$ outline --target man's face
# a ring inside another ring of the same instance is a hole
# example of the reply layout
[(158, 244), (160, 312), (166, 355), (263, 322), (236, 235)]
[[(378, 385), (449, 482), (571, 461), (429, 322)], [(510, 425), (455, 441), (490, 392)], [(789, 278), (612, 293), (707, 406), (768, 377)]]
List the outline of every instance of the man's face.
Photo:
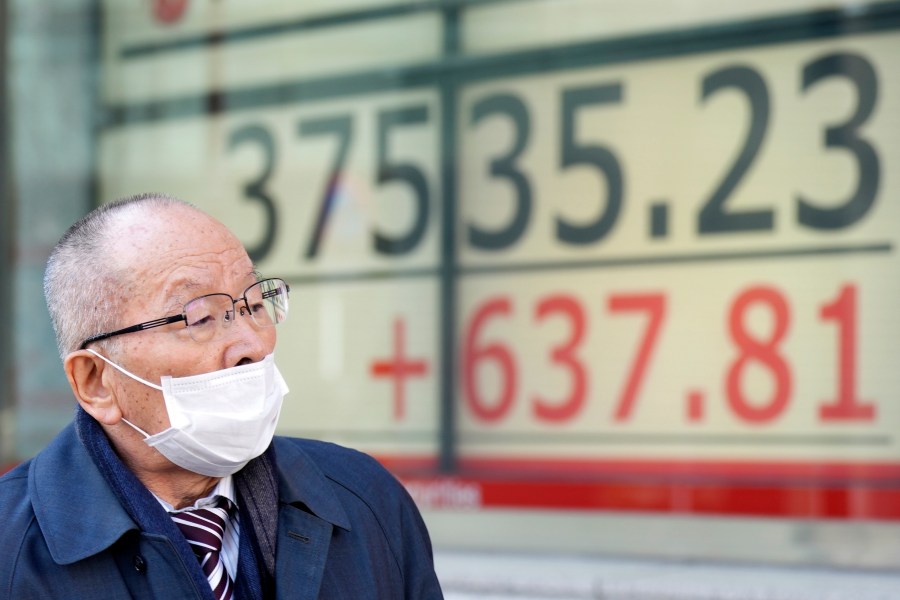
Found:
[[(187, 208), (173, 208), (154, 214), (152, 218), (131, 219), (118, 233), (115, 242), (117, 263), (128, 270), (128, 283), (119, 290), (118, 304), (121, 308), (117, 328), (161, 317), (180, 314), (186, 302), (201, 295), (224, 292), (237, 299), (256, 279), (252, 263), (239, 241), (222, 225), (203, 214)], [(275, 327), (257, 328), (248, 316), (241, 316), (237, 309), (236, 317), (229, 327), (220, 329), (210, 342), (198, 343), (191, 338), (183, 322), (120, 336), (115, 354), (109, 357), (140, 377), (157, 384), (164, 375), (179, 377), (199, 374), (259, 361), (275, 350)], [(124, 417), (152, 435), (170, 427), (162, 393), (116, 372), (112, 374), (115, 393)]]

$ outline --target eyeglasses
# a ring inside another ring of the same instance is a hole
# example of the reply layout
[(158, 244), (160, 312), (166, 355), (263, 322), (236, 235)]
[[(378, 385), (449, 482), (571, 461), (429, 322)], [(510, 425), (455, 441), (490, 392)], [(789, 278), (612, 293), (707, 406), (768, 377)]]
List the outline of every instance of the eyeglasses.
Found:
[(225, 293), (208, 294), (194, 299), (185, 304), (181, 314), (157, 319), (141, 323), (111, 332), (94, 335), (83, 341), (79, 349), (84, 349), (90, 343), (116, 336), (179, 322), (184, 321), (191, 338), (198, 342), (209, 342), (221, 328), (229, 328), (235, 318), (235, 309), (242, 316), (249, 316), (257, 327), (271, 327), (282, 322), (287, 318), (288, 308), (289, 286), (280, 278), (271, 278), (257, 282), (244, 290), (243, 295), (236, 299)]

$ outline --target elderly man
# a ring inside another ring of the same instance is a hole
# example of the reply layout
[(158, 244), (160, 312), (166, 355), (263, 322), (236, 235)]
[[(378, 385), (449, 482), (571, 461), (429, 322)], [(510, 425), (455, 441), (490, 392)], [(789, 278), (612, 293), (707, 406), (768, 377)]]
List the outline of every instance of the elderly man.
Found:
[(44, 451), (0, 479), (0, 599), (77, 598), (253, 599), (258, 598), (440, 599), (427, 530), (410, 498), (396, 480), (366, 455), (327, 443), (273, 436), (286, 386), (273, 360), (277, 326), (288, 316), (288, 285), (280, 279), (259, 279), (243, 246), (222, 224), (188, 204), (166, 196), (142, 195), (102, 206), (71, 227), (52, 252), (45, 277), (45, 292), (66, 374), (78, 404), (74, 420)]

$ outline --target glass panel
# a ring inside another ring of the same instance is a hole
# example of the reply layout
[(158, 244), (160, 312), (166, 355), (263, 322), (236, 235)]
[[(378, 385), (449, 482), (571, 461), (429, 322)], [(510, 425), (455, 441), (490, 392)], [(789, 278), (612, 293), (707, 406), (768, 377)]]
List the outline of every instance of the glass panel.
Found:
[[(735, 597), (754, 597), (752, 586), (721, 563), (762, 569), (761, 581), (837, 593), (855, 576), (857, 595), (880, 585), (879, 570), (894, 569), (900, 537), (900, 410), (892, 399), (899, 387), (900, 321), (892, 304), (900, 294), (898, 182), (889, 166), (900, 164), (900, 2), (487, 0), (476, 2), (263, 1), (248, 8), (225, 2), (7, 2), (6, 27), (9, 178), (2, 213), (16, 220), (7, 265), (15, 304), (8, 385), (15, 403), (0, 410), (0, 466), (32, 457), (71, 418), (71, 394), (56, 357), (40, 290), (45, 255), (67, 226), (92, 207), (138, 191), (161, 190), (189, 200), (232, 228), (261, 272), (284, 277), (301, 309), (287, 321), (287, 291), (274, 279), (246, 292), (254, 320), (279, 323), (277, 358), (290, 388), (304, 392), (284, 402), (279, 433), (332, 440), (371, 453), (402, 479), (424, 512), (450, 591), (465, 594), (467, 580), (502, 582), (506, 567), (488, 559), (493, 554), (525, 567), (508, 580), (568, 595), (714, 597), (717, 578), (734, 586)], [(638, 579), (596, 566), (606, 557), (654, 574)], [(569, 581), (537, 567), (542, 552), (572, 569)], [(576, 567), (582, 557), (609, 577), (603, 587)], [(810, 571), (836, 577), (806, 587)], [(673, 579), (655, 576), (660, 563), (673, 568)], [(491, 568), (482, 580), (470, 557)]]

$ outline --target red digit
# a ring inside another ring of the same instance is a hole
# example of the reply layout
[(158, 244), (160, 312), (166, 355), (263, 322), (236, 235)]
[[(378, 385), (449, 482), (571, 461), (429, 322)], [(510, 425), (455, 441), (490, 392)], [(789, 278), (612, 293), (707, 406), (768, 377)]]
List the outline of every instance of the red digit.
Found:
[(571, 325), (571, 334), (565, 343), (554, 348), (551, 355), (553, 362), (565, 367), (571, 374), (571, 393), (561, 402), (551, 402), (539, 396), (535, 396), (532, 411), (538, 419), (553, 422), (565, 421), (575, 416), (582, 407), (586, 396), (587, 380), (587, 372), (583, 365), (574, 354), (583, 337), (585, 329), (585, 317), (583, 309), (577, 301), (569, 296), (559, 295), (544, 298), (536, 307), (536, 317), (539, 321), (551, 313), (559, 313), (567, 317)]
[(845, 420), (870, 421), (875, 419), (875, 406), (870, 402), (859, 401), (856, 391), (856, 365), (857, 353), (856, 349), (857, 331), (857, 289), (855, 285), (844, 285), (837, 298), (830, 304), (823, 305), (819, 313), (822, 320), (834, 320), (837, 324), (839, 332), (838, 375), (838, 397), (829, 404), (823, 404), (819, 410), (820, 419), (824, 421), (838, 421)]
[(628, 376), (625, 387), (619, 399), (614, 416), (616, 421), (625, 421), (630, 417), (643, 376), (651, 356), (665, 313), (665, 298), (662, 293), (642, 295), (621, 295), (611, 296), (608, 302), (608, 307), (611, 312), (642, 311), (648, 313), (648, 322), (635, 359)]
[[(463, 365), (464, 394), (467, 404), (477, 418), (491, 423), (502, 418), (511, 407), (516, 394), (517, 376), (515, 362), (511, 352), (507, 347), (499, 343), (493, 343), (479, 346), (477, 338), (487, 320), (495, 316), (510, 314), (512, 309), (510, 298), (500, 297), (485, 302), (476, 312), (471, 321), (466, 333), (464, 348)], [(494, 360), (500, 371), (502, 384), (499, 400), (491, 404), (481, 397), (477, 384), (477, 367), (482, 360)]]
[[(741, 418), (749, 422), (760, 423), (769, 421), (780, 415), (787, 405), (792, 389), (791, 373), (786, 361), (776, 352), (777, 346), (786, 333), (790, 320), (788, 306), (783, 296), (775, 289), (761, 286), (748, 289), (735, 300), (730, 313), (729, 324), (730, 333), (741, 352), (730, 368), (727, 375), (727, 398), (734, 412)], [(774, 393), (768, 402), (760, 406), (754, 406), (745, 396), (741, 387), (743, 369), (752, 360), (758, 361), (767, 367), (776, 379)], [(757, 303), (770, 307), (774, 320), (774, 328), (767, 340), (755, 340), (745, 329), (745, 313), (750, 306)]]

